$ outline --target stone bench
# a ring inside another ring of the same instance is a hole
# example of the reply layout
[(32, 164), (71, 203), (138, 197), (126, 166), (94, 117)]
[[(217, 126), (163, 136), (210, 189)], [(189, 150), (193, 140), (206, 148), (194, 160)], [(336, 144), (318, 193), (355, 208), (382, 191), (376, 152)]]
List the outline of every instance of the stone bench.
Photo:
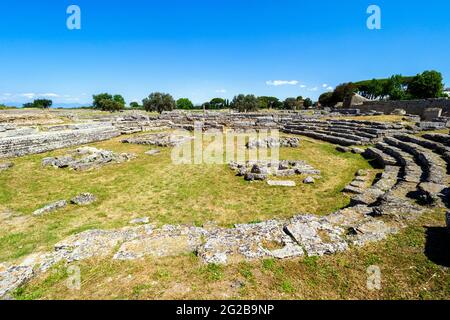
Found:
[(396, 147), (387, 144), (382, 142), (376, 144), (376, 147), (385, 153), (394, 157), (403, 168), (403, 179), (408, 182), (413, 182), (417, 184), (421, 182), (422, 170), (420, 166), (416, 164), (414, 158), (409, 154)]
[(398, 176), (401, 168), (397, 166), (393, 166), (387, 165), (379, 180), (361, 194), (358, 195), (352, 198), (351, 202), (353, 205), (360, 204), (370, 205), (376, 202), (378, 199), (380, 197), (390, 190), (397, 184), (398, 180)]
[(392, 166), (397, 164), (397, 160), (393, 157), (387, 154), (376, 148), (370, 147), (368, 148), (367, 148), (363, 154), (363, 156), (367, 159), (374, 160), (383, 168), (389, 165)]
[(424, 181), (429, 182), (440, 184), (444, 184), (446, 179), (446, 164), (439, 156), (435, 154), (430, 150), (422, 147), (416, 144), (403, 141), (390, 137), (384, 139), (384, 143), (385, 142), (402, 150), (414, 156), (416, 162), (420, 164), (425, 174)]

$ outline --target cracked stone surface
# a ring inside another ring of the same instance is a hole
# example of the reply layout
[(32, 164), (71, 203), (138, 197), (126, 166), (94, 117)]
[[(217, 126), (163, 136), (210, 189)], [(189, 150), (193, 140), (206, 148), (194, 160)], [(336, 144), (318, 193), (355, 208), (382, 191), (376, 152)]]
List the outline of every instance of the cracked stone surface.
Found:
[(283, 160), (279, 161), (265, 161), (261, 160), (259, 161), (248, 161), (244, 163), (232, 162), (229, 163), (229, 168), (235, 171), (237, 176), (244, 176), (244, 179), (248, 181), (259, 180), (267, 180), (270, 176), (281, 177), (286, 177), (298, 175), (319, 175), (322, 173), (304, 161)]
[(117, 163), (121, 163), (129, 161), (137, 157), (133, 154), (123, 153), (118, 154), (111, 151), (99, 149), (92, 147), (81, 147), (66, 155), (58, 157), (50, 157), (42, 159), (42, 164), (44, 167), (51, 166), (58, 168), (68, 168), (81, 171), (101, 167), (108, 164)]
[(33, 212), (33, 215), (36, 216), (40, 216), (48, 213), (53, 212), (59, 209), (63, 208), (67, 206), (67, 201), (65, 200), (61, 200), (49, 204)]
[(398, 223), (388, 223), (381, 220), (369, 219), (364, 221), (349, 229), (349, 237), (352, 244), (360, 246), (363, 246), (368, 243), (378, 241), (385, 239), (388, 235), (398, 233), (400, 229)]
[(33, 278), (34, 275), (33, 268), (28, 266), (15, 266), (7, 268), (4, 272), (0, 270), (0, 298), (11, 292), (13, 290), (24, 284), (28, 281)]
[(287, 180), (269, 180), (267, 181), (268, 185), (273, 186), (290, 187), (295, 187), (296, 185), (295, 181)]
[(82, 193), (71, 199), (71, 203), (74, 204), (82, 206), (91, 204), (96, 201), (96, 197), (93, 194), (89, 193)]
[(348, 249), (348, 245), (343, 236), (345, 230), (330, 223), (326, 219), (317, 217), (312, 215), (303, 215), (292, 218), (288, 225), (285, 227), (287, 232), (294, 238), (297, 243), (303, 247), (309, 256), (321, 256), (325, 254), (331, 254)]
[(180, 145), (193, 140), (193, 137), (173, 134), (167, 133), (159, 133), (155, 134), (148, 134), (142, 135), (135, 137), (122, 140), (123, 143), (139, 144), (144, 145), (152, 145), (164, 147), (172, 147)]
[(299, 147), (300, 143), (300, 139), (295, 137), (284, 137), (280, 138), (270, 137), (266, 137), (268, 138), (258, 139), (250, 139), (246, 146), (249, 149), (265, 148), (269, 149), (283, 147), (290, 147), (295, 148)]

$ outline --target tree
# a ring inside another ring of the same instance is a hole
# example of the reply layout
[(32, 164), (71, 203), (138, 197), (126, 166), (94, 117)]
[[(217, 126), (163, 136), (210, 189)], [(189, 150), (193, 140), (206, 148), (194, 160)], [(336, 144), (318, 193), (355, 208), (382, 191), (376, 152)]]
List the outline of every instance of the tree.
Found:
[(376, 79), (372, 79), (368, 85), (367, 86), (367, 90), (368, 98), (372, 100), (383, 96), (384, 91), (384, 87), (382, 82)]
[(103, 111), (109, 111), (111, 112), (118, 111), (124, 108), (124, 104), (123, 106), (119, 101), (105, 99), (100, 101), (102, 108)]
[(143, 107), (137, 102), (134, 101), (130, 103), (130, 107), (133, 109), (140, 109)]
[(394, 75), (386, 82), (385, 87), (385, 91), (387, 95), (388, 95), (390, 100), (404, 100), (407, 96), (405, 89), (405, 87), (403, 84), (403, 77), (400, 75)]
[(290, 97), (292, 98), (286, 98), (283, 104), (283, 108), (285, 109), (292, 110), (297, 110), (302, 108), (303, 106), (303, 100), (297, 99), (302, 97), (294, 98)]
[(179, 109), (189, 110), (194, 108), (194, 106), (192, 102), (187, 98), (181, 98), (176, 101), (176, 108)]
[(176, 106), (175, 100), (173, 98), (170, 94), (155, 92), (156, 93), (151, 93), (147, 99), (146, 97), (143, 101), (143, 106), (146, 111), (151, 111), (161, 113), (164, 111), (172, 111)]
[(40, 108), (47, 109), (51, 107), (53, 103), (52, 100), (46, 99), (37, 99), (36, 101), (35, 99), (33, 103), (36, 108)]
[(209, 107), (212, 109), (221, 109), (225, 108), (226, 100), (222, 98), (213, 98), (209, 103)]
[(313, 106), (313, 101), (309, 98), (307, 98), (305, 99), (303, 104), (304, 108), (309, 108)]
[(284, 103), (280, 102), (278, 98), (269, 96), (260, 96), (259, 98), (258, 96), (259, 108), (264, 109), (278, 109), (282, 108), (283, 104)]
[(331, 104), (331, 98), (333, 94), (333, 92), (326, 92), (322, 94), (321, 94), (318, 101), (319, 101), (320, 105), (324, 107), (329, 107)]
[(239, 94), (239, 95), (234, 97), (231, 104), (232, 107), (240, 112), (247, 112), (254, 111), (258, 110), (259, 105), (258, 100), (254, 95), (250, 95)]
[(348, 83), (344, 83), (337, 86), (329, 98), (327, 102), (327, 106), (335, 106), (337, 103), (342, 102), (348, 97), (358, 90), (356, 85), (350, 82)]
[(22, 106), (25, 108), (36, 108), (47, 109), (51, 107), (53, 103), (52, 100), (44, 99), (37, 99), (30, 103), (26, 103)]
[(93, 107), (96, 109), (101, 109), (102, 111), (102, 105), (101, 101), (104, 100), (111, 100), (113, 99), (112, 95), (111, 95), (107, 93), (100, 93), (102, 94), (94, 95), (93, 96)]
[(113, 97), (113, 101), (117, 102), (119, 104), (124, 108), (126, 104), (125, 99), (120, 95), (114, 95)]
[(23, 108), (34, 108), (34, 104), (30, 102), (28, 103), (23, 104)]
[(93, 95), (93, 106), (95, 109), (99, 109), (103, 111), (111, 111), (109, 112), (117, 111), (121, 110), (125, 108), (125, 102), (124, 98), (120, 95), (113, 95), (106, 93), (101, 93), (103, 94)]
[(412, 98), (418, 99), (437, 98), (442, 97), (444, 87), (443, 82), (443, 78), (441, 73), (436, 71), (426, 71), (421, 74), (416, 75), (408, 85), (408, 92)]

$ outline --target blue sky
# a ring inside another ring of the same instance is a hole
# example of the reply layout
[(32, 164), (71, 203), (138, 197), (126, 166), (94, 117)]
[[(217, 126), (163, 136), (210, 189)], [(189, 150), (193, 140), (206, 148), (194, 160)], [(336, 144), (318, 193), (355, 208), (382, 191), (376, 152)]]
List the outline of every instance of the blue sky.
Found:
[[(341, 1), (271, 0), (129, 0), (125, 1), (103, 0), (57, 0), (26, 1), (0, 0), (0, 103), (21, 103), (37, 97), (50, 97), (57, 103), (90, 103), (92, 94), (106, 92), (122, 94), (128, 102), (141, 99), (154, 91), (170, 92), (175, 98), (187, 97), (197, 103), (205, 101), (217, 96), (230, 98), (239, 93), (252, 93), (258, 95), (272, 95), (282, 98), (301, 95), (316, 98), (323, 92), (343, 82), (390, 76), (395, 73), (413, 75), (428, 69), (435, 69), (442, 72), (446, 81), (450, 81), (450, 0), (415, 1), (397, 0), (351, 0)], [(366, 26), (367, 6), (377, 4), (382, 9), (382, 30), (369, 30)], [(81, 30), (68, 30), (66, 26), (66, 8), (74, 3), (81, 8)]]

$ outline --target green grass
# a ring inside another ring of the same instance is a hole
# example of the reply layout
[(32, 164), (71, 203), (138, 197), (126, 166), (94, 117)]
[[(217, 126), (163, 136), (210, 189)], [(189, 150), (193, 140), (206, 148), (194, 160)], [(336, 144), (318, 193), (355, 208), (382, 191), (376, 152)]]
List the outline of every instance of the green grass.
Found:
[[(54, 244), (70, 235), (94, 228), (115, 228), (126, 226), (132, 218), (147, 216), (155, 224), (191, 224), (200, 225), (209, 221), (214, 221), (223, 226), (231, 226), (235, 223), (244, 223), (262, 221), (273, 218), (288, 217), (301, 213), (326, 214), (347, 205), (350, 199), (340, 191), (351, 181), (356, 171), (361, 168), (370, 168), (369, 164), (359, 155), (338, 153), (333, 145), (304, 138), (300, 148), (281, 148), (280, 159), (304, 160), (322, 171), (322, 177), (313, 185), (304, 185), (302, 176), (288, 178), (297, 181), (297, 188), (273, 188), (262, 182), (249, 183), (238, 177), (225, 165), (174, 165), (171, 160), (171, 149), (161, 148), (162, 154), (151, 157), (143, 154), (152, 147), (124, 144), (118, 139), (92, 144), (93, 146), (117, 152), (134, 152), (139, 158), (126, 163), (110, 165), (93, 171), (77, 172), (66, 169), (43, 168), (40, 163), (44, 157), (66, 154), (68, 150), (61, 150), (13, 159), (15, 167), (0, 175), (0, 212), (11, 209), (17, 217), (5, 219), (0, 225), (0, 261), (16, 260), (33, 252), (45, 252), (51, 250)], [(98, 201), (86, 207), (71, 205), (64, 209), (39, 217), (31, 216), (33, 211), (53, 201), (70, 198), (82, 192), (91, 192), (97, 196)]]
[[(67, 276), (62, 265), (54, 267), (56, 271), (45, 273), (14, 293), (17, 299), (208, 299), (417, 299), (450, 299), (450, 257), (446, 245), (449, 239), (447, 233), (442, 233), (444, 222), (442, 211), (434, 211), (426, 214), (396, 235), (391, 236), (386, 240), (361, 248), (355, 248), (343, 253), (322, 257), (304, 257), (288, 260), (267, 259), (259, 261), (235, 263), (224, 266), (212, 264), (205, 265), (193, 255), (163, 258), (149, 258), (139, 261), (90, 260), (79, 263), (82, 283), (81, 290), (71, 290), (66, 287)], [(381, 290), (370, 291), (367, 287), (367, 268), (373, 264), (381, 269)], [(430, 244), (429, 229), (433, 229), (441, 234), (437, 244)], [(431, 255), (428, 251), (430, 245), (437, 251)]]

